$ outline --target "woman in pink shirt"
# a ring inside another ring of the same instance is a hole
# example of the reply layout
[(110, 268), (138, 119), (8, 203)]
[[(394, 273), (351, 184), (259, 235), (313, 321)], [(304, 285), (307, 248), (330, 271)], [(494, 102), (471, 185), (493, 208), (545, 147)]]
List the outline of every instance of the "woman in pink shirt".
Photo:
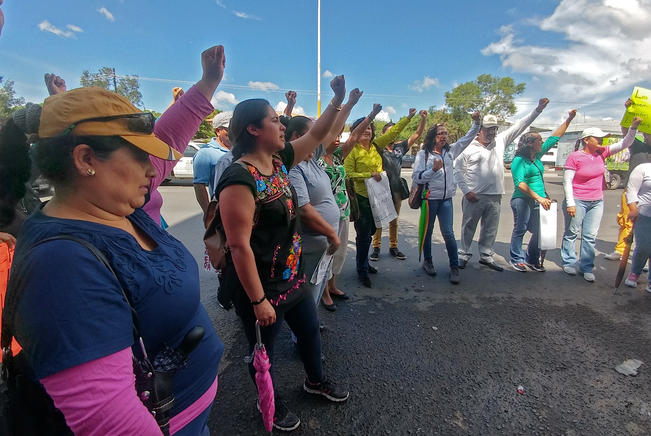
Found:
[(593, 273), (595, 242), (603, 212), (603, 198), (605, 163), (607, 157), (627, 148), (632, 144), (641, 119), (637, 116), (623, 140), (606, 147), (602, 146), (603, 140), (608, 134), (597, 128), (588, 128), (583, 131), (573, 153), (569, 155), (565, 165), (564, 181), (563, 183), (565, 195), (564, 205), (565, 227), (561, 249), (561, 256), (564, 272), (570, 275), (576, 275), (577, 254), (575, 248), (575, 241), (581, 232), (581, 244), (578, 268), (587, 282), (594, 282), (595, 278)]

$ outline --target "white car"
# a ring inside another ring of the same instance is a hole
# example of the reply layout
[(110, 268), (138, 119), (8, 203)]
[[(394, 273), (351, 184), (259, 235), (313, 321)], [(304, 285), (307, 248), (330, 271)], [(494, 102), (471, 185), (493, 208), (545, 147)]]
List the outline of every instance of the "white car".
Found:
[(193, 179), (193, 160), (194, 156), (203, 144), (195, 142), (190, 142), (183, 155), (176, 164), (170, 176), (170, 180), (173, 179)]

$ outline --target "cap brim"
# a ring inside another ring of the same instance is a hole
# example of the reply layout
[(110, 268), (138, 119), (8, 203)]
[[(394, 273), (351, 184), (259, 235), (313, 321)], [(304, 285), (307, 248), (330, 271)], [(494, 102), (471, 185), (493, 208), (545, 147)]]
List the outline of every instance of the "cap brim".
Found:
[(157, 138), (154, 134), (149, 135), (120, 135), (122, 138), (138, 148), (153, 156), (157, 157), (164, 160), (174, 161), (180, 159), (182, 155), (177, 151), (169, 146), (163, 141)]

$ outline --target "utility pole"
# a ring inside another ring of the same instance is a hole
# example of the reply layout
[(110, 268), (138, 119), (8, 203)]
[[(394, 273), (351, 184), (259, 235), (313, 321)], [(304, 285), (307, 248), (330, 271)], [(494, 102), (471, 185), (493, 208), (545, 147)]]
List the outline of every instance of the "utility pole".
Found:
[(317, 16), (317, 116), (321, 116), (321, 0), (317, 0), (317, 9), (318, 7)]
[(113, 74), (113, 78), (114, 92), (117, 93), (117, 88), (116, 71), (114, 67), (112, 69)]

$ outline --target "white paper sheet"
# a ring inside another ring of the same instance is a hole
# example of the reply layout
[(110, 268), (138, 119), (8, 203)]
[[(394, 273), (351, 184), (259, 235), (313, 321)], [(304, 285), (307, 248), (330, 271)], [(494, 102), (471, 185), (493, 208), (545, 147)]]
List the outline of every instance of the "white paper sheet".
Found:
[(557, 213), (558, 203), (554, 201), (551, 203), (549, 211), (540, 206), (540, 221), (539, 244), (539, 248), (542, 250), (549, 250), (557, 248)]
[(333, 259), (333, 255), (327, 253), (327, 250), (321, 258), (318, 265), (315, 270), (310, 280), (311, 284), (317, 285), (321, 283), (325, 279), (328, 272), (331, 266)]
[(365, 180), (368, 196), (376, 227), (381, 228), (385, 227), (398, 216), (396, 212), (391, 193), (388, 178), (385, 172), (381, 172), (381, 177), (382, 175), (381, 181), (376, 181), (375, 179), (371, 178)]

